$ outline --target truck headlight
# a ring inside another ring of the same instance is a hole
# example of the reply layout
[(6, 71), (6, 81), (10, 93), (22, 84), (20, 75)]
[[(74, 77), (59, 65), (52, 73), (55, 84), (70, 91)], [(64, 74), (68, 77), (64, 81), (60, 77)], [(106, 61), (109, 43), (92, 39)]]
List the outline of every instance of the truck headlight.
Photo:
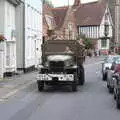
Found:
[(71, 81), (74, 80), (74, 75), (70, 74), (71, 75), (67, 75), (66, 78)]

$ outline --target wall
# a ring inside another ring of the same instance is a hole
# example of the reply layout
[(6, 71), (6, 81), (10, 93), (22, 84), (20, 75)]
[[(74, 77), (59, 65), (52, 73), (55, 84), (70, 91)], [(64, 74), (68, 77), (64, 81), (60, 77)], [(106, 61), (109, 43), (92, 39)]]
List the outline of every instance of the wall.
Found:
[(41, 0), (26, 0), (25, 3), (25, 68), (27, 68), (35, 65), (39, 63), (40, 62), (41, 52), (41, 46), (40, 48), (42, 41), (42, 4)]
[(5, 5), (4, 0), (0, 0), (0, 16), (3, 16), (1, 17), (0, 18), (0, 33), (4, 33), (4, 21), (5, 13), (4, 15), (5, 11)]
[(117, 44), (116, 43), (116, 47), (120, 46), (119, 43), (120, 45), (120, 0), (116, 0), (115, 13), (115, 40)]
[(17, 48), (16, 51), (17, 55), (16, 53), (17, 59), (17, 68), (23, 68), (24, 66), (24, 16), (23, 18), (24, 10), (24, 3), (21, 3), (20, 5), (16, 7), (16, 37), (17, 35), (16, 48)]

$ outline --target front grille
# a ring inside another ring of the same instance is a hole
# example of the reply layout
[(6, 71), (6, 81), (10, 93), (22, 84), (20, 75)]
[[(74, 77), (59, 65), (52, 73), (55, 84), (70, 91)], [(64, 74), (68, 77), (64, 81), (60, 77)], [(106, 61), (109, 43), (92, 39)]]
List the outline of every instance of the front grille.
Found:
[(49, 68), (50, 72), (63, 72), (64, 70), (64, 62), (62, 61), (50, 61), (49, 64)]

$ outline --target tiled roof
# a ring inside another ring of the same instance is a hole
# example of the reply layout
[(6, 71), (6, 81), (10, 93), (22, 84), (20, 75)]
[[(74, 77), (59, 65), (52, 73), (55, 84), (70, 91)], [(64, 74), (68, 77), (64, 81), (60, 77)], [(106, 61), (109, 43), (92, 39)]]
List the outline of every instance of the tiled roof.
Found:
[(58, 29), (63, 25), (65, 17), (66, 17), (66, 12), (67, 14), (68, 7), (60, 7), (56, 8), (53, 8), (52, 10), (54, 15), (54, 19), (56, 23), (56, 27), (57, 25), (56, 29)]
[(77, 25), (82, 26), (96, 25), (100, 25), (105, 12), (106, 6), (106, 2), (92, 2), (94, 3), (81, 4), (76, 11), (76, 15), (75, 13)]

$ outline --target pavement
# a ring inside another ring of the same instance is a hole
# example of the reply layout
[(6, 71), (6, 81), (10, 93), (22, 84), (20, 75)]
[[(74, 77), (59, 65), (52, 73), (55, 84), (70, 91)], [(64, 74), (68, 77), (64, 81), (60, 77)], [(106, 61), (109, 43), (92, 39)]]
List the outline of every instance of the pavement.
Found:
[(33, 83), (34, 81), (35, 83), (37, 72), (35, 71), (27, 73), (26, 74), (22, 73), (22, 74), (11, 76), (13, 77), (6, 77), (1, 80), (0, 81), (0, 99), (6, 99), (10, 96), (11, 96), (17, 92), (22, 89), (25, 89), (23, 88)]
[[(21, 73), (17, 75), (15, 75), (11, 77), (6, 77), (1, 80), (0, 81), (0, 101), (2, 101), (2, 99), (9, 99), (7, 98), (13, 95), (22, 89), (23, 89), (31, 84), (36, 81), (37, 72), (35, 71), (31, 72), (30, 72), (23, 74), (25, 73)], [(104, 58), (104, 56), (96, 57), (88, 57), (87, 55), (86, 60), (84, 64), (85, 66), (87, 65), (91, 65), (91, 63), (97, 63), (98, 61), (102, 61)]]

